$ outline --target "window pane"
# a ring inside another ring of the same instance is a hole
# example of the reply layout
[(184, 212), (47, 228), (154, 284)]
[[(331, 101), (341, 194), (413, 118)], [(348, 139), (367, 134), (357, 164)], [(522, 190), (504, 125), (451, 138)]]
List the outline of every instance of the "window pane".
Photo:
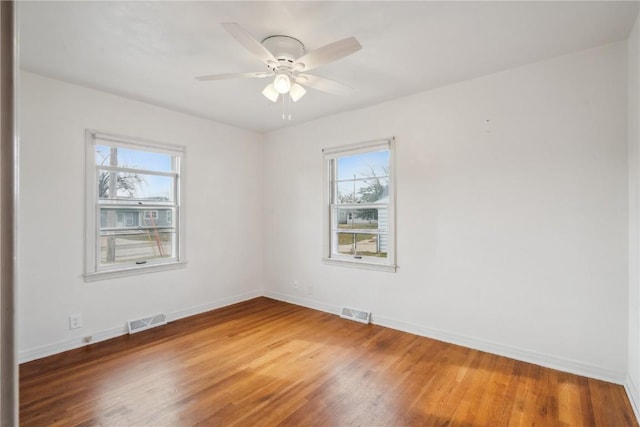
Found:
[(173, 252), (175, 236), (175, 229), (165, 229), (152, 228), (140, 230), (131, 229), (124, 231), (101, 231), (100, 236), (100, 265), (111, 265), (119, 263), (142, 262), (162, 258), (169, 258), (174, 256)]
[(389, 182), (388, 177), (373, 177), (359, 182), (357, 197), (359, 203), (388, 203), (388, 198)]
[[(175, 200), (174, 187), (174, 178), (169, 176), (164, 176), (150, 175), (139, 173), (134, 174), (101, 170), (98, 170), (98, 194), (100, 199), (109, 199), (128, 200), (158, 202), (171, 202)], [(112, 186), (116, 189), (115, 194), (112, 194)]]
[(356, 203), (355, 190), (353, 181), (349, 181), (345, 182), (341, 182), (337, 183), (336, 199), (334, 203)]
[(339, 229), (378, 229), (379, 209), (337, 209), (337, 225)]
[(147, 209), (131, 207), (113, 208), (100, 208), (100, 232), (111, 231), (121, 231), (121, 229), (134, 228), (159, 227), (169, 227), (173, 226), (172, 220), (173, 216), (173, 208)]
[(130, 149), (119, 147), (113, 147), (102, 145), (96, 145), (96, 165), (106, 165), (155, 171), (169, 172), (173, 172), (173, 157), (169, 154)]
[(336, 189), (336, 198), (335, 203), (388, 203), (389, 180), (388, 176), (372, 176), (365, 178), (348, 179), (343, 181), (338, 181), (335, 183)]
[(343, 204), (350, 203), (388, 203), (388, 197), (389, 181), (387, 177), (380, 178), (375, 177), (368, 179), (362, 179), (342, 181), (336, 183), (336, 198), (335, 203)]
[(389, 154), (389, 150), (385, 150), (348, 156), (339, 157), (337, 160), (337, 180), (341, 180), (367, 178), (374, 176), (382, 177), (388, 176)]
[(338, 253), (342, 254), (358, 256), (371, 256), (385, 258), (387, 257), (387, 238), (386, 234), (379, 235), (371, 234), (338, 232)]

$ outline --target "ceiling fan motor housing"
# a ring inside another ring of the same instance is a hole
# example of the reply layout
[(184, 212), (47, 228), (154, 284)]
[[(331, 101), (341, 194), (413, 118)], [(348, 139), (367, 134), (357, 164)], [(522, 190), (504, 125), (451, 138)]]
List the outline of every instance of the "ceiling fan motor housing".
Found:
[(274, 57), (278, 60), (278, 64), (275, 64), (276, 67), (285, 66), (291, 67), (296, 59), (302, 57), (304, 54), (304, 45), (298, 40), (292, 37), (280, 35), (268, 37), (262, 41), (262, 45), (273, 54)]

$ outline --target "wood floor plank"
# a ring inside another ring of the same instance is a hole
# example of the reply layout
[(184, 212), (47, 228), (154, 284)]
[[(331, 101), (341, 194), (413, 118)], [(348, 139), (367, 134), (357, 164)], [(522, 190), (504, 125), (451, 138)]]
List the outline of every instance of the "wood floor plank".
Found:
[(330, 426), (445, 426), (453, 427), (510, 426), (638, 426), (623, 387), (372, 325), (364, 325), (305, 308), (262, 297), (131, 335), (20, 365), (20, 421), (22, 426)]

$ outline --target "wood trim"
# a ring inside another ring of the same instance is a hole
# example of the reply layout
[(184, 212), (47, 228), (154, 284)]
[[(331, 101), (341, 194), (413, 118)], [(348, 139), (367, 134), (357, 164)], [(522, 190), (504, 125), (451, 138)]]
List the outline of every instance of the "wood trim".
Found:
[(5, 426), (17, 425), (17, 369), (15, 353), (15, 296), (14, 292), (15, 274), (15, 255), (16, 163), (15, 110), (15, 37), (14, 26), (15, 18), (13, 1), (1, 1), (0, 6), (0, 133), (0, 263), (1, 276), (0, 299), (1, 308), (0, 323), (1, 336), (0, 349), (0, 425)]

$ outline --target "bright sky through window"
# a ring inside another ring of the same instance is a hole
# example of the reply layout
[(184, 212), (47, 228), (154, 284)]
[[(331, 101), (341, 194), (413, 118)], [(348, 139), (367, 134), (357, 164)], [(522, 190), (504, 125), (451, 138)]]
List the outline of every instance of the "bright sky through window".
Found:
[(349, 179), (353, 179), (354, 175), (359, 178), (364, 174), (369, 173), (368, 167), (372, 167), (378, 175), (387, 175), (384, 173), (384, 169), (389, 163), (389, 151), (377, 151), (367, 153), (349, 156), (341, 157), (338, 160), (338, 180)]
[[(160, 153), (118, 147), (118, 166), (127, 168), (145, 170), (165, 172), (173, 172), (172, 155)], [(167, 177), (151, 175), (141, 175), (142, 180), (139, 184), (138, 196), (147, 198), (152, 197), (172, 199), (172, 188), (169, 184)], [(110, 147), (102, 145), (96, 145), (96, 163), (100, 165), (109, 165)]]

